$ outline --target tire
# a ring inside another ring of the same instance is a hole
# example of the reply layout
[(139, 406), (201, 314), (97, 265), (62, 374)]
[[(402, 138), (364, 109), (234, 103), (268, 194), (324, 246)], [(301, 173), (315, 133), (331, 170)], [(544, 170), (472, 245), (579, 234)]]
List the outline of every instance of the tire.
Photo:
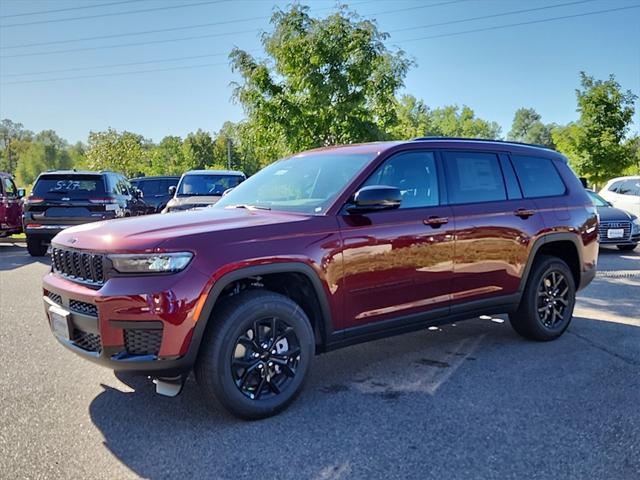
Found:
[(617, 248), (622, 251), (630, 251), (634, 250), (637, 246), (639, 244), (632, 244), (628, 245), (617, 245)]
[(48, 245), (44, 244), (42, 238), (35, 236), (27, 236), (27, 249), (30, 255), (36, 257), (41, 257), (47, 254)]
[[(289, 298), (279, 294), (262, 290), (251, 290), (231, 298), (215, 309), (203, 340), (195, 367), (195, 375), (207, 403), (219, 403), (232, 414), (243, 419), (255, 420), (275, 415), (287, 407), (299, 394), (306, 378), (315, 350), (314, 334), (309, 319), (301, 308)], [(271, 328), (273, 318), (277, 327)], [(277, 332), (274, 340), (271, 331)], [(277, 340), (281, 337), (287, 340)]]
[[(576, 287), (572, 273), (566, 263), (557, 257), (547, 256), (540, 256), (535, 262), (527, 280), (526, 286), (519, 306), (515, 313), (509, 315), (510, 322), (515, 331), (526, 338), (539, 341), (549, 341), (558, 338), (568, 327), (571, 321), (575, 304)], [(558, 282), (557, 288), (552, 285), (554, 281)]]

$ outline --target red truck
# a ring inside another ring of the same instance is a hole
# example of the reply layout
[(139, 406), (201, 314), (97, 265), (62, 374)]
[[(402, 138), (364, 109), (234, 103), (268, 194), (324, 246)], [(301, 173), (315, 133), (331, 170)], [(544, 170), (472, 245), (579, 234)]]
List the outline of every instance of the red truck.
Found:
[(8, 173), (0, 172), (0, 237), (4, 237), (22, 232), (22, 197), (24, 197), (24, 189), (17, 189), (12, 176)]
[(538, 342), (556, 339), (567, 329), (572, 317), (576, 292), (595, 278), (598, 249), (598, 220), (594, 205), (562, 155), (550, 149), (507, 142), (428, 138), (411, 141), (342, 146), (310, 151), (275, 162), (236, 187), (211, 208), (170, 214), (104, 221), (65, 229), (52, 240), (52, 271), (45, 276), (43, 297), (48, 321), (58, 341), (81, 356), (118, 371), (130, 371), (155, 378), (158, 393), (174, 395), (180, 392), (186, 375), (193, 369), (207, 401), (217, 401), (242, 418), (259, 418), (275, 414), (287, 406), (301, 390), (314, 354), (382, 337), (487, 314), (507, 313), (516, 332)]

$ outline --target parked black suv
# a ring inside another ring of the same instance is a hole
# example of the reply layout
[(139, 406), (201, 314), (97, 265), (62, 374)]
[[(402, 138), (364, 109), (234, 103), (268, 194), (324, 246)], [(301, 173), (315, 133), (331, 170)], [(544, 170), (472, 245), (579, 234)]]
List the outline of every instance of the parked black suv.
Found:
[(180, 176), (150, 176), (135, 178), (130, 180), (131, 184), (143, 192), (145, 201), (149, 208), (148, 213), (159, 213), (165, 208), (172, 196), (169, 192), (169, 187), (176, 187), (180, 179)]
[(28, 251), (33, 256), (42, 256), (46, 254), (48, 242), (60, 231), (70, 226), (97, 221), (145, 214), (148, 208), (142, 198), (142, 193), (130, 184), (122, 174), (105, 171), (101, 172), (79, 171), (53, 171), (43, 173), (37, 178), (30, 196), (25, 200), (23, 218), (24, 230), (26, 234)]

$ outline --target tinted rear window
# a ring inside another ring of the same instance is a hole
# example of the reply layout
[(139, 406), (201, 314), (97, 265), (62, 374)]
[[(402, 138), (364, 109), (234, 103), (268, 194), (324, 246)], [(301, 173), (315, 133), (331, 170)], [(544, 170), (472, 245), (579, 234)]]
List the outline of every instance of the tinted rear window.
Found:
[(67, 198), (85, 198), (105, 195), (104, 181), (103, 177), (99, 175), (46, 175), (40, 177), (34, 186), (32, 194), (41, 197), (59, 197), (63, 196)]
[(143, 192), (145, 196), (156, 195), (168, 195), (168, 190), (171, 185), (176, 186), (178, 182), (178, 179), (154, 179), (152, 180), (141, 180), (130, 182), (135, 186)]
[(511, 158), (522, 189), (525, 197), (529, 198), (559, 196), (565, 194), (566, 188), (558, 172), (550, 159), (538, 157), (513, 155)]
[(506, 200), (506, 192), (503, 178), (497, 155), (488, 153), (470, 152), (446, 152), (447, 183), (450, 203), (457, 204), (477, 203)]

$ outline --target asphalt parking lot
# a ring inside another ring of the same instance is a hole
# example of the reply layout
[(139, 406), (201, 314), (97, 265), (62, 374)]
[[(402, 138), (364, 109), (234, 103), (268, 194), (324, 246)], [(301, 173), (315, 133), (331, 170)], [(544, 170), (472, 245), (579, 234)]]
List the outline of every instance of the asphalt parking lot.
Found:
[(42, 308), (40, 277), (48, 270), (48, 261), (31, 259), (22, 245), (0, 244), (0, 478), (218, 478), (243, 479), (433, 478), (640, 479), (640, 251), (622, 254), (616, 250), (601, 249), (598, 278), (580, 294), (574, 320), (566, 334), (554, 343), (534, 343), (519, 338), (503, 318), (481, 318), (352, 347), (316, 357), (308, 383), (298, 401), (280, 416), (257, 422), (242, 422), (220, 411), (204, 409), (195, 383), (191, 378), (181, 396), (173, 399), (157, 396), (147, 379), (120, 376), (76, 357), (58, 344), (50, 332)]

